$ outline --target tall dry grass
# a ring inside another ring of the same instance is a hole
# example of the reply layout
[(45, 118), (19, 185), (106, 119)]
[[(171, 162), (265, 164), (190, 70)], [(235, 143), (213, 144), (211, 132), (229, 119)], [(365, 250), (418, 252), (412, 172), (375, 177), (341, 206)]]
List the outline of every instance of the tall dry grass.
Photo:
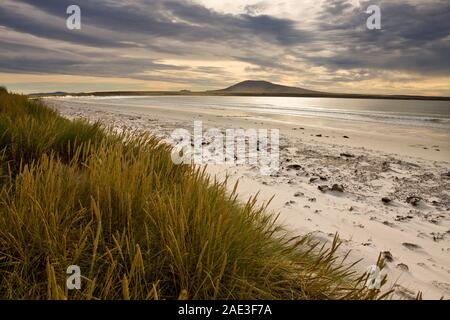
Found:
[[(240, 204), (235, 193), (227, 194), (225, 184), (212, 180), (201, 170), (187, 165), (177, 166), (171, 162), (169, 147), (150, 135), (141, 133), (114, 134), (97, 124), (66, 120), (40, 102), (5, 92), (0, 90), (0, 299), (175, 299), (180, 297), (191, 299), (369, 299), (380, 298), (379, 292), (364, 288), (365, 275), (359, 275), (336, 254), (340, 242), (336, 239), (330, 247), (320, 246), (309, 237), (289, 239), (264, 207), (257, 207), (255, 198)], [(82, 273), (82, 286), (80, 290), (67, 290), (66, 285), (68, 265), (79, 265)]]

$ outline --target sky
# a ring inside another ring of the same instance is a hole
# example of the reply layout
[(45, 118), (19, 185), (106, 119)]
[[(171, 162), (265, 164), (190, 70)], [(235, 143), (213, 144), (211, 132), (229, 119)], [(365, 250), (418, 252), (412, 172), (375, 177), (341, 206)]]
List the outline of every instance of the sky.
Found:
[[(268, 81), (315, 90), (334, 92), (384, 94), (450, 95), (450, 0), (444, 0), (253, 0), (98, 0), (94, 1), (60, 0), (0, 0), (0, 84), (13, 91), (25, 93), (63, 91), (69, 92), (121, 90), (206, 90), (223, 88), (247, 79)], [(71, 30), (66, 27), (67, 7), (74, 4), (81, 8), (81, 30)], [(365, 24), (370, 15), (365, 11), (373, 4), (381, 8), (381, 30), (369, 30)]]

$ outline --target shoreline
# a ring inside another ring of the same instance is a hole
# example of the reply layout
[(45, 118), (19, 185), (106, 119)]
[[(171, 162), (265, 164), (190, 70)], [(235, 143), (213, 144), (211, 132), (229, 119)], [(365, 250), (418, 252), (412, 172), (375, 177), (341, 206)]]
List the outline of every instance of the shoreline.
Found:
[[(259, 201), (266, 201), (276, 194), (269, 207), (272, 212), (281, 214), (279, 222), (288, 227), (290, 233), (311, 233), (328, 242), (337, 231), (343, 241), (343, 249), (352, 249), (351, 259), (364, 259), (360, 266), (364, 269), (375, 262), (380, 252), (388, 252), (393, 256), (386, 269), (391, 285), (397, 282), (396, 297), (411, 298), (416, 290), (421, 290), (426, 298), (450, 297), (450, 178), (444, 175), (450, 171), (450, 141), (444, 132), (441, 137), (420, 128), (411, 129), (399, 128), (390, 132), (378, 124), (358, 129), (357, 123), (353, 128), (337, 129), (322, 119), (288, 118), (297, 124), (282, 124), (284, 118), (262, 119), (241, 111), (222, 110), (176, 109), (154, 107), (147, 109), (137, 107), (123, 108), (111, 106), (79, 103), (63, 99), (45, 99), (56, 109), (67, 118), (87, 118), (91, 120), (100, 120), (107, 124), (113, 123), (119, 129), (137, 129), (150, 131), (163, 138), (177, 128), (192, 130), (193, 120), (203, 120), (205, 127), (226, 128), (280, 128), (280, 159), (282, 168), (278, 177), (260, 176), (259, 170), (247, 165), (230, 167), (220, 166), (208, 166), (208, 173), (221, 178), (228, 174), (231, 188), (234, 181), (239, 180), (238, 192), (243, 200), (259, 191)], [(338, 183), (344, 186), (344, 192), (323, 192), (317, 189), (319, 185), (331, 185)], [(405, 202), (407, 198), (413, 194), (423, 199), (415, 206)], [(288, 169), (289, 164), (299, 164), (301, 169)], [(388, 205), (381, 201), (384, 196), (392, 199)], [(350, 154), (354, 157), (342, 157), (341, 153)], [(339, 123), (334, 121), (333, 126), (339, 127)]]
[(328, 93), (306, 94), (296, 94), (282, 93), (278, 94), (270, 93), (252, 93), (238, 92), (232, 93), (209, 91), (202, 92), (188, 91), (182, 90), (180, 91), (117, 91), (70, 93), (58, 93), (54, 94), (50, 93), (32, 93), (27, 95), (31, 98), (72, 97), (107, 97), (120, 96), (127, 97), (140, 96), (144, 97), (159, 96), (194, 96), (217, 97), (282, 97), (305, 98), (331, 98), (354, 99), (389, 100), (407, 100), (436, 101), (450, 101), (450, 97), (444, 96), (396, 95), (359, 94), (345, 93)]

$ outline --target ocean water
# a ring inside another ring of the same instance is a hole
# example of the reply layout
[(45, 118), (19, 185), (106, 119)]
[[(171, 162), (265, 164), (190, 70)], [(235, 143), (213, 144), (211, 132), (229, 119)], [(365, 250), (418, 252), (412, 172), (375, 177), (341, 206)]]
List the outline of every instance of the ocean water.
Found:
[(436, 129), (450, 130), (450, 101), (393, 100), (353, 99), (321, 98), (265, 97), (226, 97), (214, 96), (210, 97), (204, 96), (174, 96), (130, 97), (118, 96), (116, 97), (68, 97), (64, 98), (83, 103), (94, 103), (98, 105), (123, 106), (124, 110), (128, 107), (150, 108), (155, 107), (185, 108), (242, 110), (256, 116), (273, 115), (284, 115), (344, 120), (353, 121), (382, 123), (392, 125), (426, 127)]

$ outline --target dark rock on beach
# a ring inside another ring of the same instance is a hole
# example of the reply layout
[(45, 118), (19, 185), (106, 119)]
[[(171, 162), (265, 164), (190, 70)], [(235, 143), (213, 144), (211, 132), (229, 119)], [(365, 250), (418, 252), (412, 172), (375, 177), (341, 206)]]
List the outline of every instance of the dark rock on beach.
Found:
[(384, 258), (384, 260), (388, 262), (392, 262), (393, 260), (393, 256), (390, 251), (383, 251), (381, 254), (382, 258)]
[(409, 196), (408, 198), (407, 196), (406, 202), (414, 206), (417, 206), (420, 202), (422, 199), (420, 197), (416, 196)]
[(407, 221), (413, 219), (413, 216), (408, 215), (408, 216), (397, 215), (395, 219), (395, 221)]
[(287, 168), (287, 169), (300, 170), (302, 168), (301, 165), (295, 164), (290, 164), (292, 165), (288, 165)]
[(390, 167), (389, 162), (385, 161), (382, 163), (382, 171), (385, 172), (390, 170)]
[(348, 153), (340, 153), (341, 158), (342, 157), (353, 158), (355, 157), (355, 155)]
[(414, 250), (413, 251), (418, 249), (422, 249), (421, 248), (420, 246), (416, 244), (410, 243), (404, 242), (406, 243), (402, 243), (403, 246), (410, 250)]
[(405, 264), (403, 263), (399, 263), (398, 265), (397, 263), (397, 268), (403, 271), (409, 271), (409, 267)]
[(343, 192), (344, 192), (344, 186), (340, 184), (334, 184), (331, 189), (332, 191)]
[(333, 184), (333, 186), (331, 188), (327, 185), (322, 185), (318, 186), (318, 189), (323, 192), (330, 191), (328, 190), (339, 192), (344, 192), (344, 186), (340, 184)]
[(394, 228), (397, 226), (391, 222), (387, 221), (383, 221), (382, 223), (387, 226), (392, 227), (390, 228)]

